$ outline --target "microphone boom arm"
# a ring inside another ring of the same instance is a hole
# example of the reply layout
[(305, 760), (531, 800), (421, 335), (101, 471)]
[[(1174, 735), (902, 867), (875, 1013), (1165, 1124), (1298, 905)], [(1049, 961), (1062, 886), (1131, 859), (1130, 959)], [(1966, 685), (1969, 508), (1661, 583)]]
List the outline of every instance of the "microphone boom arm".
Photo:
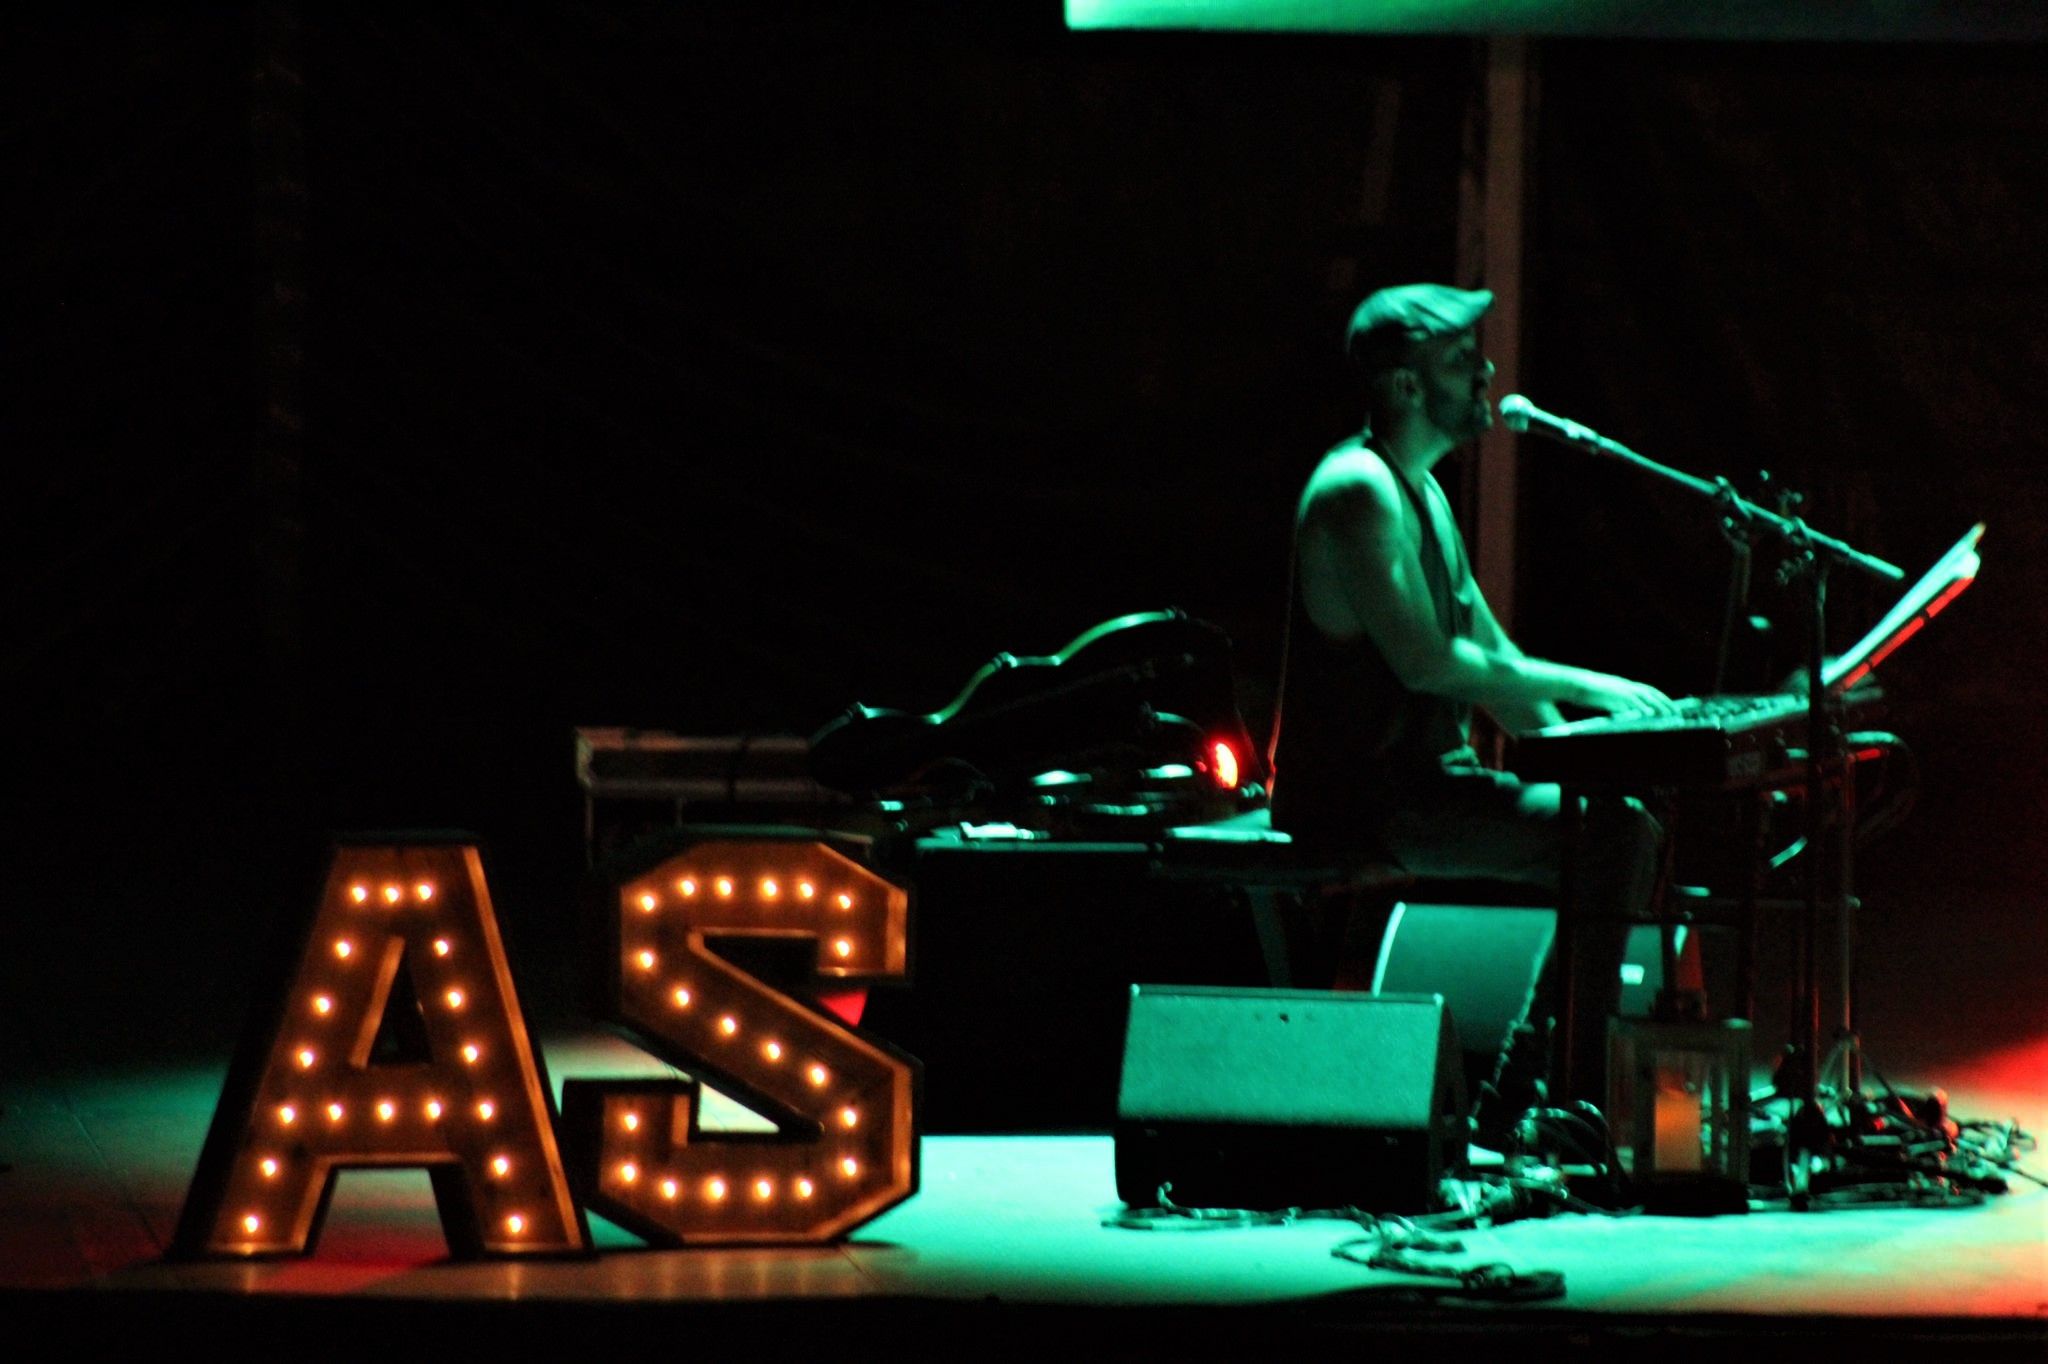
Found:
[(1510, 395), (1499, 402), (1503, 421), (1512, 431), (1540, 435), (1630, 465), (1723, 505), (1747, 522), (1771, 530), (1789, 544), (1827, 554), (1832, 559), (1893, 582), (1903, 581), (1905, 574), (1901, 568), (1818, 531), (1796, 518), (1789, 518), (1745, 500), (1724, 482), (1707, 481), (1655, 461), (1574, 421), (1545, 412), (1518, 395)]

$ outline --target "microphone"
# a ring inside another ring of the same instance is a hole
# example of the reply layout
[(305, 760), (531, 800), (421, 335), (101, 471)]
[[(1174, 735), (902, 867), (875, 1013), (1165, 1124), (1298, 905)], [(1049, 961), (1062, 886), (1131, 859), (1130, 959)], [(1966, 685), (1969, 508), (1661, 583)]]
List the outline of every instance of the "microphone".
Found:
[(1543, 410), (1518, 393), (1509, 393), (1501, 402), (1501, 421), (1513, 433), (1531, 432), (1577, 446), (1582, 450), (1642, 464), (1642, 458), (1619, 440), (1610, 440), (1592, 428)]
[(1511, 394), (1500, 399), (1499, 412), (1503, 423), (1512, 431), (1519, 433), (1533, 432), (1561, 441), (1604, 453), (1613, 453), (1627, 450), (1577, 422), (1544, 411), (1519, 394)]
[[(1748, 516), (1789, 530), (1792, 524), (1761, 509), (1741, 503), (1724, 479), (1712, 483), (1657, 463), (1577, 422), (1541, 410), (1520, 394), (1509, 394), (1499, 401), (1499, 411), (1503, 424), (1516, 433), (1532, 432), (1629, 465), (1667, 479), (1703, 497), (1740, 504)], [(1851, 555), (1857, 553), (1844, 545), (1840, 547)]]
[(1513, 431), (1518, 433), (1527, 432), (1531, 414), (1538, 411), (1526, 398), (1519, 394), (1509, 394), (1499, 401), (1499, 414), (1503, 422)]

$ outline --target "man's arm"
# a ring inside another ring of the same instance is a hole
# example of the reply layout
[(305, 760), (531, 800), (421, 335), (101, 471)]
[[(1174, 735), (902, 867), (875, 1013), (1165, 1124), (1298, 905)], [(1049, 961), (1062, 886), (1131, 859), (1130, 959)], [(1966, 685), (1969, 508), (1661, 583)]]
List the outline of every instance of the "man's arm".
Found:
[(1622, 678), (1527, 657), (1511, 645), (1502, 649), (1497, 623), (1489, 640), (1448, 636), (1440, 627), (1420, 561), (1402, 531), (1402, 495), (1393, 472), (1377, 456), (1361, 451), (1355, 457), (1334, 459), (1319, 471), (1303, 512), (1301, 553), (1308, 608), (1319, 627), (1338, 637), (1367, 633), (1407, 689), (1469, 702), (1498, 714), (1533, 715), (1560, 702), (1608, 713), (1670, 707), (1669, 699), (1654, 688)]
[[(1547, 699), (1523, 703), (1505, 701), (1488, 705), (1488, 712), (1498, 724), (1510, 734), (1521, 734), (1563, 722), (1564, 717), (1555, 703)], [(1475, 637), (1483, 647), (1514, 658), (1526, 660), (1526, 656), (1501, 627), (1484, 596), (1475, 586), (1476, 607), (1475, 618)]]

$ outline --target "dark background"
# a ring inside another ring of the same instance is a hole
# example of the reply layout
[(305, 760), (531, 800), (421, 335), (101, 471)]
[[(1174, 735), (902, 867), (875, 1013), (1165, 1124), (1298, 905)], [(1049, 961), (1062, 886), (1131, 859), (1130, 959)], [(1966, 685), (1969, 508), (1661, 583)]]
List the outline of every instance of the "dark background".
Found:
[[(480, 833), (530, 1013), (573, 1011), (568, 927), (584, 884), (571, 728), (632, 723), (698, 734), (811, 731), (851, 701), (932, 710), (994, 652), (1047, 653), (1109, 615), (1178, 605), (1231, 633), (1244, 712), (1262, 735), (1276, 677), (1289, 519), (1300, 480), (1361, 415), (1336, 352), (1343, 317), (1372, 286), (1454, 275), (1458, 153), (1479, 51), (1469, 40), (1064, 33), (1056, 7), (594, 6), (307, 6), (197, 15), (99, 7), (7, 22), (0, 38), (0, 362), (4, 379), (8, 828), (2, 1006), (47, 1060), (227, 1049), (272, 925), (303, 910), (329, 830), (457, 826)], [(1990, 522), (1983, 583), (1887, 669), (1894, 725), (1921, 757), (1921, 808), (1862, 863), (1873, 1045), (1909, 1059), (1930, 1016), (1991, 1041), (2048, 1031), (2031, 848), (2040, 835), (2043, 488), (2037, 422), (2048, 298), (2048, 61), (2039, 46), (1544, 42), (1527, 242), (1525, 391), (1670, 464), (1805, 489), (1813, 522), (1917, 573), (1976, 519)], [(1517, 633), (1532, 652), (1640, 676), (1677, 694), (1708, 688), (1727, 552), (1708, 515), (1617, 467), (1525, 442)], [(1842, 578), (1832, 598), (1839, 645), (1874, 618), (1887, 594)], [(1796, 656), (1757, 659), (1753, 687)]]

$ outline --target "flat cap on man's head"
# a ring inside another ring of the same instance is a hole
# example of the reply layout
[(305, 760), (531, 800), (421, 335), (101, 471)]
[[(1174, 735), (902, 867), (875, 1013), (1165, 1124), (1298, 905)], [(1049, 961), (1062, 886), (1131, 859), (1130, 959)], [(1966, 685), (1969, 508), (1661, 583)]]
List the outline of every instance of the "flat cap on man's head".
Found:
[(1367, 297), (1352, 314), (1346, 338), (1346, 355), (1369, 370), (1395, 368), (1407, 362), (1413, 343), (1431, 338), (1455, 334), (1474, 326), (1493, 304), (1494, 294), (1487, 290), (1465, 290), (1437, 284), (1412, 284), (1381, 289)]

